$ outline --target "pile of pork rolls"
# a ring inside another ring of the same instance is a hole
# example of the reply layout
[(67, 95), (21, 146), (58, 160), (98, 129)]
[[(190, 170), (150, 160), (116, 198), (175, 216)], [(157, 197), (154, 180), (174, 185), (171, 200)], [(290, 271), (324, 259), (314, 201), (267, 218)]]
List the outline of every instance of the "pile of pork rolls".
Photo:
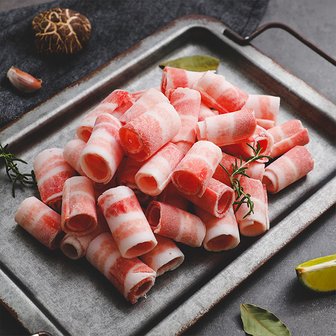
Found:
[[(152, 88), (134, 93), (116, 89), (82, 119), (73, 138), (62, 148), (45, 149), (35, 157), (34, 166), (40, 198), (30, 197), (23, 201), (16, 212), (15, 221), (49, 249), (60, 248), (67, 257), (74, 259), (84, 257), (108, 279), (129, 302), (134, 303), (151, 289), (157, 277), (180, 266), (185, 257), (180, 248), (183, 244), (216, 252), (235, 248), (240, 243), (240, 236), (259, 236), (270, 228), (268, 212), (267, 192), (276, 193), (308, 174), (313, 168), (314, 160), (305, 146), (309, 141), (308, 131), (299, 120), (290, 120), (280, 125), (276, 124), (280, 101), (279, 97), (260, 95), (250, 95), (214, 72), (194, 72), (168, 67), (164, 67), (161, 88)], [(233, 204), (237, 197), (231, 185), (229, 176), (237, 159), (242, 164), (253, 155), (253, 150), (259, 143), (261, 154), (273, 157), (272, 163), (264, 158), (248, 165), (245, 176), (239, 176), (241, 186), (254, 203), (254, 211), (246, 216), (249, 211), (247, 204), (243, 204), (238, 208)]]

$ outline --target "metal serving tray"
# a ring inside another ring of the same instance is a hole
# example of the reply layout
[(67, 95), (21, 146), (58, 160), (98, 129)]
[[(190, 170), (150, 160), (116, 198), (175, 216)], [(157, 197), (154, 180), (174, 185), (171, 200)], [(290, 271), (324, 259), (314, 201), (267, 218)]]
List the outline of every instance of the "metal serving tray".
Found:
[(280, 122), (298, 117), (309, 130), (311, 141), (308, 146), (315, 159), (315, 169), (309, 176), (270, 198), (269, 205), (271, 224), (271, 230), (259, 238), (242, 238), (241, 244), (232, 251), (220, 253), (209, 253), (202, 249), (182, 248), (186, 255), (186, 260), (180, 268), (159, 278), (146, 299), (133, 306), (126, 302), (107, 280), (84, 260), (75, 262), (68, 259), (59, 252), (51, 252), (42, 246), (14, 223), (14, 213), (20, 202), (33, 193), (30, 189), (18, 193), (14, 200), (10, 194), (10, 185), (1, 173), (0, 195), (1, 199), (0, 270), (0, 297), (22, 324), (32, 333), (43, 329), (55, 335), (67, 334), (78, 335), (131, 335), (135, 334), (168, 335), (182, 333), (199, 318), (335, 203), (336, 199), (335, 157), (336, 153), (334, 146), (336, 106), (299, 79), (290, 74), (252, 46), (240, 47), (222, 35), (225, 26), (218, 21), (205, 17), (188, 17), (176, 21), (164, 29), (147, 38), (88, 77), (63, 91), (24, 116), (0, 133), (0, 141), (4, 144), (8, 143), (14, 152), (31, 164), (35, 155), (40, 151), (51, 146), (62, 146), (74, 136), (77, 123), (84, 114), (115, 88), (124, 88), (132, 91), (159, 85), (161, 74), (158, 64), (161, 60), (196, 54), (209, 54), (220, 58), (221, 64), (218, 72), (249, 93), (280, 95), (281, 99)]

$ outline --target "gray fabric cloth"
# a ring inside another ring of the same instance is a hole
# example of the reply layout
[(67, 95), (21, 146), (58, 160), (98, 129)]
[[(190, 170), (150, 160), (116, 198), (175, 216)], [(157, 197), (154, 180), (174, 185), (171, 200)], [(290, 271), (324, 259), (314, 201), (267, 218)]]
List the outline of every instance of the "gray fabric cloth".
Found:
[[(112, 58), (174, 19), (189, 14), (198, 14), (212, 16), (222, 21), (231, 28), (242, 35), (249, 33), (255, 29), (263, 16), (269, 0), (190, 0), (186, 1), (164, 0), (121, 0), (117, 1), (99, 0), (65, 0), (13, 10), (8, 12), (0, 13), (0, 44), (1, 48), (0, 59), (0, 127), (2, 127), (79, 79), (86, 75)], [(79, 11), (90, 19), (93, 28), (91, 40), (83, 52), (66, 59), (57, 59), (38, 55), (35, 49), (31, 24), (32, 18), (39, 12), (56, 6), (68, 8)], [(41, 90), (33, 94), (25, 95), (20, 94), (12, 88), (6, 77), (6, 72), (13, 65), (43, 80), (43, 86)]]

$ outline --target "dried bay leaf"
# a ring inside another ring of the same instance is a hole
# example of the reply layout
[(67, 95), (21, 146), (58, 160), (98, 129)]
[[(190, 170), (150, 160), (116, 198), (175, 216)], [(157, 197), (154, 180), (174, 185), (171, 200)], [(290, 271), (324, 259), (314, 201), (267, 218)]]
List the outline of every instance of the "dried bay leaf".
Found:
[(244, 331), (248, 334), (254, 336), (290, 336), (291, 334), (287, 327), (286, 327), (282, 321), (277, 318), (274, 314), (264, 309), (254, 305), (250, 304), (241, 304), (240, 307), (241, 314), (241, 318), (243, 323)]
[(202, 72), (212, 70), (217, 70), (217, 69), (219, 65), (219, 59), (216, 58), (211, 56), (203, 55), (195, 55), (191, 56), (185, 57), (174, 59), (175, 60), (170, 60), (163, 62), (159, 65), (162, 69), (166, 66), (167, 66), (184, 69), (189, 71), (193, 71)]

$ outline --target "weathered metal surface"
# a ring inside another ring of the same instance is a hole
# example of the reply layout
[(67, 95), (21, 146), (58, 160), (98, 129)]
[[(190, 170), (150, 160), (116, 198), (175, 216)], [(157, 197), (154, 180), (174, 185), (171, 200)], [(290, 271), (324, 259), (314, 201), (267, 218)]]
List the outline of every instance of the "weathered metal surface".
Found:
[(78, 262), (70, 261), (59, 253), (53, 253), (44, 248), (15, 224), (13, 217), (18, 204), (32, 194), (30, 190), (19, 192), (16, 199), (10, 197), (10, 184), (0, 176), (1, 211), (0, 262), (0, 298), (17, 313), (19, 319), (32, 333), (42, 329), (50, 332), (54, 335), (67, 334), (112, 334), (117, 332), (121, 335), (152, 333), (170, 335), (184, 330), (284, 246), (329, 207), (335, 203), (335, 193), (329, 192), (335, 190), (335, 153), (333, 133), (335, 128), (336, 106), (324, 98), (303, 82), (287, 72), (251, 46), (239, 47), (222, 35), (225, 26), (217, 21), (195, 17), (177, 21), (164, 30), (146, 39), (129, 52), (122, 55), (86, 79), (67, 89), (24, 116), (12, 125), (0, 133), (0, 143), (9, 143), (12, 149), (31, 164), (35, 155), (43, 149), (53, 146), (61, 147), (72, 138), (80, 118), (105, 95), (117, 87), (135, 90), (159, 85), (161, 71), (157, 65), (161, 60), (186, 55), (205, 53), (221, 58), (220, 72), (231, 81), (251, 93), (277, 94), (281, 96), (280, 122), (293, 118), (300, 118), (309, 130), (312, 142), (308, 145), (315, 159), (315, 170), (306, 178), (270, 198), (271, 230), (262, 237), (254, 239), (244, 238), (238, 248), (230, 252), (210, 253), (200, 249), (182, 248), (186, 255), (185, 263), (178, 269), (159, 278), (146, 299), (133, 306), (129, 305), (105, 279), (84, 260)]

